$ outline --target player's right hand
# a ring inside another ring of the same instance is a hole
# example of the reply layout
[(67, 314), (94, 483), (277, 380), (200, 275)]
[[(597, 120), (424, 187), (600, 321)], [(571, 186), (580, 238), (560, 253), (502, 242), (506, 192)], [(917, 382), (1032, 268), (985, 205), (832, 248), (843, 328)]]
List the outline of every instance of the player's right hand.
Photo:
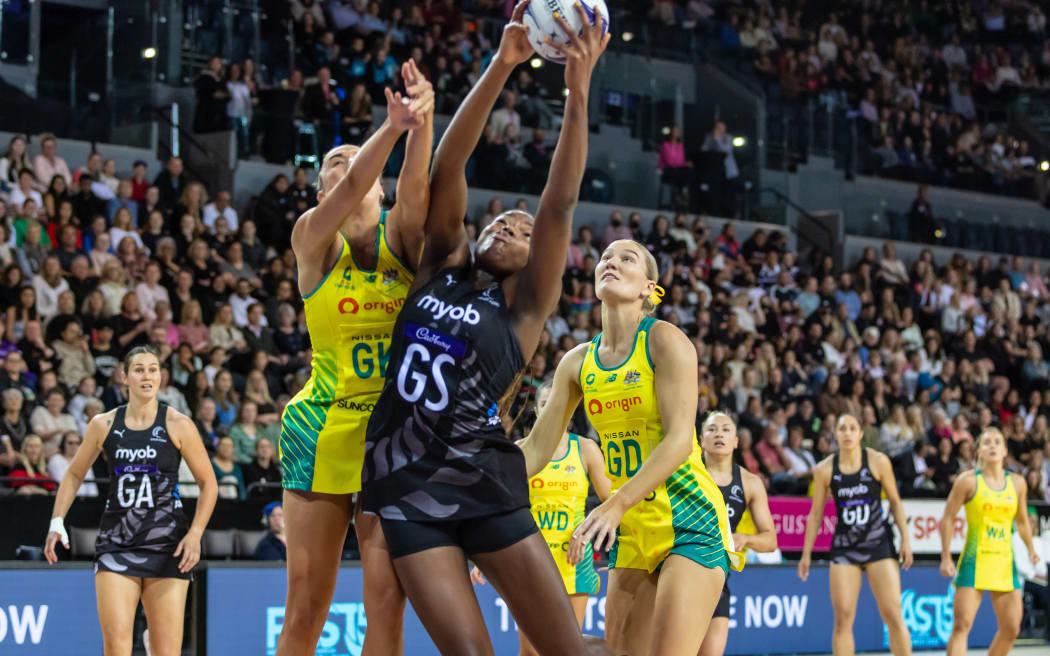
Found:
[(49, 564), (55, 564), (58, 560), (55, 548), (56, 543), (60, 541), (65, 548), (69, 550), (69, 539), (62, 518), (53, 518), (51, 522), (50, 529), (46, 537), (44, 551), (45, 558)]
[(946, 559), (942, 558), (940, 565), (940, 572), (942, 576), (950, 578), (954, 577), (957, 573), (955, 563), (950, 558)]
[(487, 582), (483, 574), (477, 566), (474, 566), (470, 573), (470, 578), (473, 583), (479, 585), (486, 585)]

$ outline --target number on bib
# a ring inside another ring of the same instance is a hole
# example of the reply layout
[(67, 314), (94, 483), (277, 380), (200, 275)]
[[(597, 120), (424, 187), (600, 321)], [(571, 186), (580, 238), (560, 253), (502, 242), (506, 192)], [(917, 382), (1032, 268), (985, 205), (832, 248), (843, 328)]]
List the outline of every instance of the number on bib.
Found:
[[(455, 363), (455, 359), (444, 352), (432, 358), (429, 350), (421, 344), (413, 343), (408, 346), (401, 366), (397, 376), (397, 390), (404, 400), (412, 404), (422, 399), (426, 408), (435, 412), (443, 411), (449, 404), (450, 396), (442, 368)], [(413, 371), (413, 365), (417, 359), (426, 372)]]

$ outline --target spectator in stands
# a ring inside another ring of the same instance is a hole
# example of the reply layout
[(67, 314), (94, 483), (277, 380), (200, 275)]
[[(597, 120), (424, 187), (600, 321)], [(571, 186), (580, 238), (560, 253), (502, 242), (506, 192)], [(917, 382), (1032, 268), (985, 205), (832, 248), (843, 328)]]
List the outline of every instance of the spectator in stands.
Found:
[(33, 166), (28, 157), (26, 149), (27, 140), (24, 135), (16, 134), (10, 139), (8, 149), (0, 160), (0, 189), (7, 191), (19, 185), (19, 175), (21, 171), (26, 170), (33, 172)]
[(151, 186), (146, 177), (148, 169), (147, 163), (142, 160), (137, 160), (133, 163), (132, 170), (132, 175), (130, 181), (132, 185), (132, 190), (131, 199), (138, 203), (145, 201), (148, 188)]
[(33, 279), (33, 288), (35, 292), (36, 309), (41, 319), (45, 321), (57, 313), (58, 297), (63, 292), (69, 290), (68, 283), (62, 274), (62, 266), (57, 256), (47, 256), (44, 261), (40, 271)]
[(28, 169), (22, 169), (18, 174), (18, 180), (17, 184), (11, 191), (9, 195), (9, 200), (17, 215), (34, 217), (37, 212), (26, 210), (25, 203), (27, 199), (31, 199), (34, 203), (33, 207), (37, 210), (43, 206), (43, 200), (40, 192), (34, 186), (34, 175), (32, 170)]
[(222, 59), (217, 55), (213, 55), (209, 60), (198, 76), (195, 83), (195, 92), (197, 103), (193, 127), (195, 133), (203, 134), (226, 131), (230, 129), (230, 124), (227, 115), (227, 105), (231, 97), (230, 93), (222, 76)]
[(512, 125), (520, 132), (522, 125), (521, 116), (515, 109), (517, 101), (517, 96), (512, 90), (505, 90), (502, 95), (503, 102), (501, 107), (493, 111), (490, 117), (489, 122), (495, 135), (505, 135), (507, 126)]
[[(254, 442), (254, 456), (249, 463), (242, 467), (246, 487), (249, 497), (256, 497), (278, 499), (281, 495), (280, 485), (282, 478), (282, 472), (275, 454), (272, 439), (260, 435)], [(258, 486), (251, 488), (254, 483), (264, 483), (276, 485)]]
[(669, 130), (667, 139), (661, 145), (657, 165), (663, 183), (671, 185), (675, 191), (674, 204), (679, 210), (689, 207), (689, 192), (693, 185), (694, 181), (693, 163), (686, 158), (679, 125), (673, 125)]
[(233, 438), (226, 436), (220, 436), (217, 441), (214, 454), (211, 459), (214, 472), (219, 485), (219, 499), (244, 499), (245, 487), (242, 471), (235, 459), (235, 448)]
[(133, 225), (137, 227), (145, 226), (145, 222), (139, 223), (138, 219), (139, 215), (139, 209), (138, 204), (132, 197), (134, 191), (133, 182), (130, 180), (120, 180), (115, 191), (115, 197), (109, 200), (107, 204), (107, 218), (111, 223), (118, 209), (125, 208), (131, 213)]
[(237, 212), (231, 205), (231, 196), (229, 191), (222, 190), (217, 193), (214, 200), (203, 207), (202, 218), (204, 224), (208, 229), (214, 233), (215, 229), (215, 221), (217, 217), (221, 216), (225, 218), (229, 229), (233, 232), (237, 232), (239, 225)]
[(3, 411), (0, 421), (0, 435), (4, 435), (10, 438), (13, 450), (19, 451), (23, 440), (29, 432), (28, 424), (24, 407), (24, 397), (22, 391), (17, 387), (5, 387), (0, 395), (2, 399)]
[(268, 528), (268, 533), (258, 544), (253, 556), (255, 560), (287, 560), (287, 552), (282, 503), (275, 500), (263, 508), (263, 518)]
[(258, 415), (258, 407), (254, 401), (244, 400), (239, 409), (236, 420), (230, 430), (230, 437), (234, 440), (235, 448), (235, 459), (243, 465), (249, 465), (257, 456), (256, 442), (261, 439), (268, 439), (271, 443), (276, 440), (279, 435), (279, 426), (275, 424), (264, 425), (260, 423)]
[(36, 177), (37, 189), (41, 191), (46, 189), (55, 175), (61, 175), (65, 180), (67, 186), (72, 184), (72, 176), (65, 160), (57, 154), (57, 140), (53, 134), (45, 133), (40, 136), (41, 153), (34, 158), (32, 170)]
[(14, 467), (10, 473), (11, 477), (24, 480), (12, 482), (11, 487), (20, 495), (45, 495), (53, 493), (57, 488), (56, 483), (50, 480), (47, 465), (47, 460), (41, 438), (35, 434), (30, 434), (24, 439)]
[[(63, 434), (59, 446), (59, 451), (48, 459), (47, 468), (49, 477), (56, 481), (61, 481), (66, 472), (82, 441), (78, 431), (71, 431)], [(88, 469), (83, 481), (75, 494), (80, 497), (99, 497), (98, 487), (94, 481), (94, 473), (92, 469)]]
[(314, 121), (318, 131), (318, 145), (320, 152), (326, 152), (334, 143), (336, 134), (335, 115), (339, 108), (340, 100), (336, 86), (331, 76), (331, 72), (328, 66), (322, 66), (317, 70), (317, 82), (307, 86), (303, 98), (303, 110), (307, 119)]
[(67, 431), (77, 431), (77, 425), (72, 416), (65, 412), (66, 400), (66, 395), (60, 388), (56, 387), (47, 391), (44, 397), (44, 404), (37, 407), (30, 416), (30, 425), (33, 431), (42, 441), (45, 456), (49, 457), (58, 450), (58, 445), (61, 435)]
[(57, 369), (58, 381), (73, 390), (79, 384), (81, 380), (94, 375), (96, 368), (94, 359), (91, 353), (87, 338), (83, 334), (79, 321), (74, 317), (70, 317), (60, 333), (60, 338), (51, 343), (60, 363)]
[[(184, 172), (182, 158), (172, 156), (168, 161), (164, 169), (158, 174), (153, 183), (158, 190), (158, 198), (157, 205), (171, 211), (182, 196), (184, 190), (190, 181)], [(147, 193), (146, 205), (149, 210), (153, 207)]]

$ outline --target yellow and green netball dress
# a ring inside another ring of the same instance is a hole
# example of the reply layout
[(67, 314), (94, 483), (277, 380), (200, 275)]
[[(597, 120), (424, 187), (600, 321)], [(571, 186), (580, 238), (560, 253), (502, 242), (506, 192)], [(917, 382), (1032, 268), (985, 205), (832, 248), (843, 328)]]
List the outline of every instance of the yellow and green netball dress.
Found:
[(975, 494), (965, 505), (967, 524), (967, 533), (964, 548), (959, 558), (955, 583), (956, 587), (970, 587), (978, 590), (1007, 591), (1021, 589), (1023, 584), (1015, 564), (1012, 542), (1014, 521), (1017, 510), (1018, 499), (1010, 473), (1005, 472), (1005, 486), (1000, 490), (992, 489), (979, 471), (975, 472), (976, 488)]
[[(644, 500), (629, 510), (622, 519), (610, 557), (610, 568), (626, 568), (656, 571), (670, 554), (679, 554), (709, 568), (742, 569), (744, 562), (742, 554), (733, 552), (727, 512), (722, 495), (703, 464), (694, 429), (693, 450), (688, 459)], [(598, 360), (597, 351), (601, 337), (600, 333), (589, 346), (581, 368), (580, 379), (587, 415), (600, 436), (605, 457), (606, 471), (615, 492), (638, 471), (664, 436), (654, 385), (655, 379), (648, 347), (649, 332), (657, 321), (647, 317), (640, 324), (631, 355), (618, 367), (606, 367)]]
[(340, 233), (341, 249), (338, 260), (316, 289), (304, 297), (306, 321), (313, 351), (311, 377), (305, 386), (287, 405), (283, 414), (279, 448), (285, 488), (335, 494), (353, 493), (360, 490), (367, 423), (383, 386), (392, 330), (413, 279), (413, 273), (393, 252), (387, 242), (384, 211), (377, 229), (376, 266), (371, 270), (358, 266), (349, 244)]
[(567, 551), (574, 529), (585, 519), (585, 506), (588, 493), (589, 481), (580, 451), (579, 436), (570, 433), (567, 453), (560, 459), (550, 461), (543, 470), (529, 480), (529, 493), (531, 512), (552, 553), (569, 595), (597, 593), (600, 583), (591, 558), (587, 558), (576, 566), (567, 561)]

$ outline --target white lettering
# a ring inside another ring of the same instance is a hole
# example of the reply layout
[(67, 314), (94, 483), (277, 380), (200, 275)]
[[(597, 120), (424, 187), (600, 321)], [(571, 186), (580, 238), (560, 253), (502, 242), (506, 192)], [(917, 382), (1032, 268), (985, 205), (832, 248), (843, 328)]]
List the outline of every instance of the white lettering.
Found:
[(143, 504), (148, 508), (154, 508), (154, 503), (150, 479), (149, 476), (143, 476), (141, 480), (137, 491), (132, 487), (135, 477), (133, 474), (122, 474), (118, 480), (117, 495), (121, 507), (125, 508), (138, 507)]
[[(763, 598), (762, 596), (745, 596), (745, 615), (744, 626), (748, 628), (776, 628), (784, 624), (790, 627), (800, 628), (804, 626), (808, 600), (808, 595), (784, 595), (779, 597), (774, 595)], [(735, 596), (731, 597), (731, 617), (736, 600)], [(730, 618), (730, 628), (734, 628), (736, 624), (734, 620)]]
[(9, 604), (8, 609), (12, 634), (16, 644), (24, 644), (27, 632), (29, 633), (31, 644), (39, 644), (45, 624), (48, 611), (48, 605), (40, 605), (38, 611), (34, 612), (34, 607), (29, 605), (23, 606), (21, 615), (19, 615), (17, 607)]
[[(495, 603), (500, 612), (500, 628), (501, 632), (507, 632), (511, 630), (510, 625), (513, 619), (506, 603), (501, 597), (497, 597)], [(519, 630), (515, 621), (513, 631)]]
[(763, 603), (763, 612), (762, 616), (765, 626), (772, 628), (778, 627), (781, 623), (783, 616), (783, 607), (780, 599), (776, 596), (768, 596)]
[(140, 460), (154, 459), (158, 456), (156, 450), (151, 446), (137, 449), (123, 448), (116, 449), (115, 454), (116, 459), (121, 460), (125, 460), (134, 462)]
[[(416, 402), (422, 395), (425, 389), (426, 377), (419, 373), (410, 371), (412, 361), (417, 354), (422, 362), (430, 362), (430, 352), (424, 347), (418, 344), (410, 344), (406, 351), (403, 363), (397, 377), (398, 390), (404, 400), (410, 403)], [(413, 391), (409, 392), (405, 387), (406, 379), (410, 372), (414, 383)]]
[(431, 313), (435, 319), (441, 319), (447, 316), (449, 318), (456, 321), (464, 321), (469, 324), (476, 325), (480, 322), (480, 314), (469, 302), (465, 307), (446, 303), (428, 293), (417, 302), (417, 306)]
[(154, 503), (150, 480), (149, 476), (143, 476), (138, 491), (138, 496), (135, 502), (135, 507), (137, 508), (141, 505), (145, 505), (146, 508), (154, 508)]

